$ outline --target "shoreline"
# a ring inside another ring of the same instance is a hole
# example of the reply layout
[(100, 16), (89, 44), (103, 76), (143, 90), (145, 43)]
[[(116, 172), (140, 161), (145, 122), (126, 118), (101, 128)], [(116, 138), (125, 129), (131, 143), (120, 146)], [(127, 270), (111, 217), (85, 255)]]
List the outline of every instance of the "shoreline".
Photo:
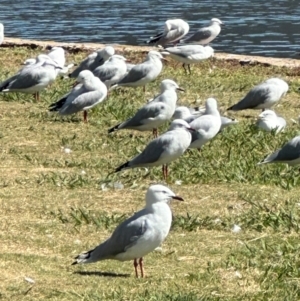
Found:
[[(22, 39), (5, 37), (3, 42), (0, 47), (8, 48), (13, 47), (28, 47), (35, 48), (40, 47), (45, 49), (56, 46), (60, 46), (72, 53), (82, 51), (93, 51), (102, 47), (106, 46), (108, 44), (95, 43), (66, 43), (51, 41), (42, 41)], [(255, 65), (272, 66), (294, 68), (300, 68), (300, 59), (265, 57), (248, 55), (234, 54), (219, 52), (214, 54), (214, 58), (218, 60), (231, 61), (237, 62), (243, 65)], [(146, 46), (137, 46), (114, 44), (109, 44), (113, 46), (117, 51), (126, 52), (141, 52), (156, 49), (156, 47)]]

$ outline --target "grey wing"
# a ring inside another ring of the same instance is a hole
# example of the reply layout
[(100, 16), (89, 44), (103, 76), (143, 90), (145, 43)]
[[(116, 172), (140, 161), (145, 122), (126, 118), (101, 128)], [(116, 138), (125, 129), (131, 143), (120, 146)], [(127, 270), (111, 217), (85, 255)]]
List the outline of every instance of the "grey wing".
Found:
[(104, 69), (105, 65), (103, 65), (97, 68), (93, 71), (94, 75), (99, 78), (102, 82), (104, 82), (111, 79), (112, 78), (116, 75), (119, 69), (117, 66), (113, 67), (105, 68)]
[(161, 156), (168, 147), (173, 138), (174, 137), (167, 135), (170, 133), (165, 133), (164, 135), (157, 138), (151, 141), (146, 147), (143, 152), (132, 159), (129, 163), (129, 167), (148, 166), (146, 165), (154, 163), (159, 160)]
[(168, 53), (173, 54), (182, 57), (187, 57), (196, 53), (199, 53), (199, 51), (203, 51), (202, 46), (200, 45), (189, 45), (191, 46), (186, 45), (185, 46), (171, 47), (165, 49), (165, 51), (170, 52)]
[(43, 67), (35, 68), (29, 68), (31, 67), (24, 69), (16, 76), (14, 80), (10, 81), (10, 82), (7, 88), (11, 90), (13, 90), (26, 89), (34, 86), (40, 83), (40, 81), (44, 74), (46, 70), (42, 70), (44, 69)]
[(145, 218), (142, 217), (147, 213), (143, 209), (131, 217), (120, 224), (115, 230), (110, 238), (107, 242), (106, 251), (112, 257), (124, 252), (129, 248), (134, 245), (137, 241), (147, 230), (148, 226)]
[(128, 83), (136, 82), (146, 77), (149, 72), (151, 68), (151, 66), (147, 64), (142, 64), (134, 66), (122, 80), (118, 82), (118, 85), (120, 85)]
[(97, 90), (98, 91), (88, 91), (78, 96), (69, 104), (68, 109), (68, 113), (66, 114), (71, 114), (84, 110), (84, 109), (94, 105), (96, 103), (103, 97), (103, 93), (102, 92)]
[(239, 102), (230, 108), (228, 109), (235, 110), (241, 110), (255, 108), (260, 105), (266, 102), (267, 98), (268, 99), (271, 92), (270, 87), (269, 87), (265, 85), (260, 85), (256, 87), (255, 87), (249, 91), (247, 95)]
[(195, 42), (200, 42), (200, 41), (208, 39), (211, 35), (211, 30), (207, 29), (208, 28), (203, 28), (194, 33), (194, 34), (183, 41), (184, 43)]
[(300, 157), (300, 137), (296, 137), (296, 140), (295, 138), (290, 141), (279, 150), (273, 154), (277, 153), (275, 157), (274, 156), (273, 161), (291, 161), (296, 159)]
[(163, 108), (164, 110), (165, 105), (163, 104), (160, 104), (156, 105), (146, 106), (142, 108), (131, 118), (127, 120), (124, 124), (125, 127), (138, 126), (143, 125), (145, 121), (151, 119), (149, 118), (154, 118), (158, 116), (160, 113)]
[(84, 70), (91, 70), (91, 67), (90, 67), (95, 59), (96, 55), (93, 56), (94, 53), (93, 53), (90, 55), (81, 62), (77, 68), (70, 73), (69, 77), (72, 78), (77, 78), (80, 72)]
[(0, 91), (1, 91), (7, 88), (10, 83), (11, 82), (15, 80), (18, 76), (18, 75), (19, 74), (15, 75), (0, 83)]

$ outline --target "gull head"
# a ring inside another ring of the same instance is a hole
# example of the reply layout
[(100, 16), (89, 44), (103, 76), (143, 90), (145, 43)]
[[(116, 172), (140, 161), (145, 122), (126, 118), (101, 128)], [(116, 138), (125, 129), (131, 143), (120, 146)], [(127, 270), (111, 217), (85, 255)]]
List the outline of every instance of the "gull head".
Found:
[(105, 61), (109, 59), (109, 58), (115, 54), (115, 49), (111, 46), (106, 46), (106, 47), (97, 51), (97, 55), (98, 55), (100, 59), (101, 57), (101, 61), (103, 60)]
[(32, 65), (36, 63), (36, 59), (34, 58), (30, 58), (26, 60), (25, 60), (22, 65)]
[(55, 52), (59, 52), (64, 54), (65, 51), (64, 50), (62, 47), (54, 46), (54, 48), (53, 46), (49, 52), (50, 53)]
[(261, 120), (269, 120), (275, 118), (277, 118), (277, 116), (275, 112), (271, 110), (267, 110), (263, 111), (263, 112), (259, 114), (258, 119)]
[(216, 99), (212, 98), (208, 98), (205, 103), (206, 113), (210, 113), (209, 112), (218, 110), (218, 107)]
[(147, 55), (147, 59), (148, 58), (152, 59), (151, 58), (155, 59), (164, 60), (164, 58), (161, 53), (157, 52), (159, 51), (155, 51), (151, 50), (153, 51), (149, 51)]
[(160, 86), (161, 92), (163, 92), (167, 90), (176, 90), (185, 91), (177, 85), (177, 83), (172, 80), (168, 79), (166, 79), (162, 81)]
[(210, 22), (210, 24), (215, 24), (224, 25), (224, 24), (220, 19), (216, 18), (212, 18)]
[(151, 185), (148, 189), (146, 193), (146, 203), (147, 205), (151, 205), (155, 203), (161, 202), (168, 203), (170, 200), (175, 199), (181, 201), (183, 201), (183, 199), (177, 195), (167, 187), (163, 185), (157, 184), (153, 185)]
[(108, 60), (109, 62), (110, 60), (110, 62), (114, 60), (115, 61), (124, 61), (124, 62), (128, 60), (124, 57), (120, 55), (115, 55), (111, 56)]
[(76, 82), (79, 83), (84, 83), (88, 81), (94, 77), (93, 73), (89, 70), (84, 70), (80, 72), (77, 78)]
[(174, 113), (172, 117), (174, 119), (184, 119), (190, 116), (191, 114), (190, 109), (188, 107), (182, 106), (180, 106), (176, 108)]
[(188, 131), (190, 132), (195, 130), (193, 129), (192, 129), (190, 125), (184, 120), (180, 119), (176, 119), (174, 120), (173, 120), (168, 130), (169, 131), (175, 130), (178, 129), (183, 129)]

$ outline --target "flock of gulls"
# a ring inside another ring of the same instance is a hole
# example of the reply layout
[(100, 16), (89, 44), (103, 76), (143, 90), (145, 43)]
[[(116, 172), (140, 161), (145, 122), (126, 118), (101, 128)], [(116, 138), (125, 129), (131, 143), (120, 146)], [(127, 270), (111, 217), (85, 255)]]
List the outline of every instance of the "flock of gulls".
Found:
[[(113, 46), (107, 46), (89, 55), (74, 68), (73, 64), (66, 66), (65, 51), (60, 47), (53, 47), (50, 52), (26, 60), (23, 67), (16, 74), (0, 83), (0, 93), (16, 92), (33, 94), (36, 100), (40, 100), (40, 92), (53, 83), (58, 76), (68, 76), (77, 80), (73, 88), (50, 106), (48, 110), (63, 115), (74, 114), (83, 111), (83, 122), (88, 122), (87, 111), (103, 102), (111, 91), (119, 87), (144, 87), (156, 79), (163, 69), (162, 61), (169, 57), (183, 64), (186, 73), (191, 73), (190, 65), (198, 63), (213, 56), (215, 51), (209, 44), (220, 34), (223, 23), (218, 18), (213, 18), (208, 26), (200, 29), (189, 36), (189, 24), (181, 19), (166, 20), (164, 31), (150, 38), (146, 43), (159, 47), (155, 50), (149, 51), (144, 61), (135, 65), (127, 63), (125, 57), (115, 53)], [(108, 133), (126, 129), (141, 131), (152, 131), (154, 138), (142, 152), (115, 169), (115, 173), (128, 168), (162, 166), (163, 178), (167, 180), (169, 163), (177, 159), (189, 148), (195, 148), (199, 150), (226, 127), (236, 124), (237, 121), (221, 115), (218, 109), (217, 99), (208, 98), (205, 103), (205, 107), (196, 109), (184, 106), (177, 106), (177, 92), (183, 90), (177, 83), (170, 79), (163, 79), (160, 86), (160, 92), (143, 106), (130, 118), (108, 129)], [(91, 251), (78, 255), (74, 263), (88, 263), (106, 259), (133, 260), (136, 275), (138, 278), (138, 265), (142, 276), (144, 276), (143, 257), (160, 246), (167, 236), (171, 227), (172, 215), (168, 202), (172, 199), (183, 200), (164, 185), (151, 185), (146, 194), (146, 206), (116, 228), (111, 237)], [(254, 87), (237, 103), (227, 109), (234, 111), (253, 109), (263, 110), (258, 117), (257, 126), (264, 130), (280, 132), (285, 128), (286, 122), (271, 109), (288, 91), (288, 84), (280, 78), (270, 78)], [(266, 157), (260, 164), (282, 162), (292, 165), (300, 164), (300, 136), (296, 136), (280, 149)], [(158, 128), (170, 120), (173, 120), (165, 133), (158, 135)], [(0, 23), (0, 45), (4, 38), (4, 27)]]

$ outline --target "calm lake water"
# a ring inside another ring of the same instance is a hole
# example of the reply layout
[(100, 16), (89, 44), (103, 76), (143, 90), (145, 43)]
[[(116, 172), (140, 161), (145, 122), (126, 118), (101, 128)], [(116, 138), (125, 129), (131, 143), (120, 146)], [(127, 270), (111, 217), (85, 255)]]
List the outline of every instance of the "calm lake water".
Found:
[(198, 28), (207, 24), (211, 18), (215, 17), (220, 19), (226, 24), (218, 37), (212, 44), (216, 51), (221, 51), (233, 53), (280, 57), (287, 57), (300, 58), (300, 5), (299, 0), (270, 0), (266, 1), (258, 0), (222, 0), (218, 1), (174, 0), (170, 1), (160, 0), (128, 0), (124, 1), (118, 0), (70, 0), (60, 1), (48, 0), (12, 1), (0, 0), (0, 6), (1, 10), (0, 21), (5, 27), (5, 34), (10, 37), (24, 38), (70, 42), (95, 42), (111, 44), (115, 43), (137, 45), (143, 45), (144, 41), (163, 28), (164, 21), (170, 18), (182, 18), (190, 23), (190, 32), (194, 32)]

